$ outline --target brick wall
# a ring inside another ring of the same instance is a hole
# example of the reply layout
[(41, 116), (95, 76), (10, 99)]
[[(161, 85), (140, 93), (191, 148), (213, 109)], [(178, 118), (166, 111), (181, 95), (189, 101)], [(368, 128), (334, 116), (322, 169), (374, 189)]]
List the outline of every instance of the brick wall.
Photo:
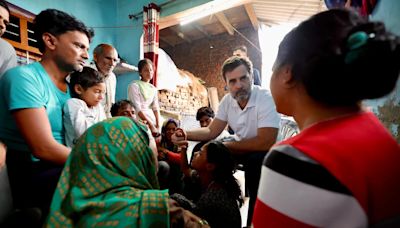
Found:
[(208, 101), (206, 96), (203, 96), (199, 94), (194, 94), (189, 87), (178, 86), (175, 92), (164, 90), (159, 91), (159, 99), (160, 109), (163, 110), (180, 113), (178, 114), (182, 115), (195, 115), (198, 108), (208, 105)]
[(200, 83), (199, 78), (187, 71), (182, 70), (178, 70), (180, 75), (185, 78), (189, 81), (191, 81), (184, 86), (180, 85), (177, 86), (175, 91), (161, 90), (158, 95), (160, 107), (160, 109), (166, 111), (170, 113), (174, 113), (179, 115), (194, 116), (199, 108), (204, 106), (208, 106), (208, 96), (206, 87)]
[[(218, 90), (218, 95), (220, 100), (226, 92), (224, 89), (225, 83), (220, 73), (221, 67), (225, 59), (226, 59), (232, 55), (233, 50), (236, 46), (243, 45), (247, 46), (249, 58), (252, 60), (253, 64), (256, 68), (261, 69), (261, 54), (241, 36), (235, 32), (236, 33), (232, 36), (226, 33), (198, 40), (193, 41), (190, 43), (181, 44), (174, 47), (168, 47), (164, 49), (170, 56), (178, 68), (189, 71), (206, 82), (205, 87), (216, 87)], [(258, 34), (251, 26), (250, 28), (238, 30), (253, 43), (259, 47)]]

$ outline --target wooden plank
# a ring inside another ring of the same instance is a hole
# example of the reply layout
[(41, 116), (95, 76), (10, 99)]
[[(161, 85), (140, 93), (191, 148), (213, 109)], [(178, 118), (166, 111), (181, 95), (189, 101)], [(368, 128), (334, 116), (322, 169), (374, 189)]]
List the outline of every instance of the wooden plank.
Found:
[(183, 19), (191, 15), (199, 14), (203, 11), (208, 11), (209, 15), (213, 14), (217, 12), (221, 12), (228, 9), (245, 4), (252, 2), (254, 0), (221, 0), (219, 1), (212, 1), (184, 11), (164, 17), (160, 17), (159, 28), (160, 30), (180, 23)]
[(257, 31), (258, 29), (258, 20), (254, 11), (254, 9), (252, 5), (250, 4), (245, 4), (244, 6), (248, 16), (252, 24), (254, 29)]
[(204, 35), (209, 38), (210, 38), (210, 34), (199, 25), (195, 22), (191, 24), (193, 25), (192, 26), (202, 33)]
[(15, 48), (21, 49), (27, 51), (32, 52), (36, 54), (41, 55), (41, 53), (38, 49), (27, 45), (23, 45), (22, 43), (19, 43), (8, 39), (2, 38), (8, 42)]
[(220, 12), (215, 14), (217, 18), (227, 31), (230, 35), (234, 35), (234, 32), (233, 27), (229, 21), (226, 17), (224, 13)]
[(20, 21), (20, 30), (21, 44), (24, 46), (29, 46), (28, 41), (28, 35), (27, 20), (23, 18), (21, 18)]

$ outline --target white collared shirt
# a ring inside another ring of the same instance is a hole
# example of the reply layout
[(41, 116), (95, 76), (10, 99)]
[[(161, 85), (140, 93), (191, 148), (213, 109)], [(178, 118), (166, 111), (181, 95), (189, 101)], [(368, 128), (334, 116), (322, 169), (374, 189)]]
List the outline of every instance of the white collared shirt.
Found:
[(221, 120), (227, 122), (234, 131), (236, 136), (241, 140), (256, 137), (258, 128), (270, 127), (279, 129), (280, 117), (276, 110), (276, 108), (272, 97), (269, 91), (258, 86), (253, 86), (253, 88), (248, 102), (244, 109), (240, 108), (238, 102), (229, 94), (225, 95), (221, 101), (216, 118)]

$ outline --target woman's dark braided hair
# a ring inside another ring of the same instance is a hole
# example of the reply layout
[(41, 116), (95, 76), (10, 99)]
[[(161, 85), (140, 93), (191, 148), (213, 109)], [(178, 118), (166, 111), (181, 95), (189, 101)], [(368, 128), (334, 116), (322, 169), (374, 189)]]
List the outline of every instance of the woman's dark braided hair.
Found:
[(239, 185), (236, 179), (233, 175), (236, 170), (236, 164), (229, 150), (222, 142), (216, 141), (212, 141), (206, 144), (207, 155), (207, 159), (208, 163), (211, 163), (215, 165), (215, 168), (213, 172), (213, 178), (215, 182), (224, 186), (227, 191), (229, 196), (237, 201), (240, 208), (243, 204), (243, 198), (241, 190)]
[(351, 106), (364, 99), (372, 99), (381, 97), (392, 91), (398, 78), (400, 69), (400, 38), (386, 30), (383, 23), (370, 21), (349, 10), (341, 9), (334, 9), (314, 15), (308, 20), (303, 22), (286, 35), (279, 47), (278, 55), (273, 70), (287, 64), (290, 65), (294, 80), (301, 82), (310, 96), (321, 103), (334, 106)]

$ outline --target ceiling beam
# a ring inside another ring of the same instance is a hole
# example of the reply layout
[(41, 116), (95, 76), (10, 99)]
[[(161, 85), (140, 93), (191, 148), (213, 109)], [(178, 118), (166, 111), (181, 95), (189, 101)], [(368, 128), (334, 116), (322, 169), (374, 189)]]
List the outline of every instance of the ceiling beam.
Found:
[(255, 14), (253, 6), (250, 4), (245, 4), (244, 6), (250, 20), (252, 24), (254, 29), (257, 31), (258, 29), (258, 20), (256, 14)]
[(172, 47), (174, 47), (174, 44), (173, 44), (169, 41), (161, 36), (159, 36), (159, 39), (163, 42)]
[(190, 43), (193, 41), (188, 37), (181, 31), (175, 26), (170, 28), (173, 30), (171, 31), (174, 31), (178, 37), (179, 37), (183, 40), (184, 40), (189, 43)]
[(192, 25), (192, 26), (199, 31), (208, 38), (210, 38), (210, 34), (208, 32), (195, 22), (194, 22), (190, 24)]
[(201, 12), (205, 11), (209, 12), (209, 15), (229, 9), (235, 7), (252, 2), (254, 0), (221, 0), (217, 1), (211, 1), (209, 2), (175, 14), (164, 17), (161, 17), (159, 23), (159, 28), (160, 30), (167, 27), (171, 27), (172, 26), (180, 23), (181, 21), (190, 16), (201, 13)]
[(215, 14), (217, 18), (227, 31), (230, 35), (233, 35), (234, 33), (233, 27), (223, 12), (220, 12)]

